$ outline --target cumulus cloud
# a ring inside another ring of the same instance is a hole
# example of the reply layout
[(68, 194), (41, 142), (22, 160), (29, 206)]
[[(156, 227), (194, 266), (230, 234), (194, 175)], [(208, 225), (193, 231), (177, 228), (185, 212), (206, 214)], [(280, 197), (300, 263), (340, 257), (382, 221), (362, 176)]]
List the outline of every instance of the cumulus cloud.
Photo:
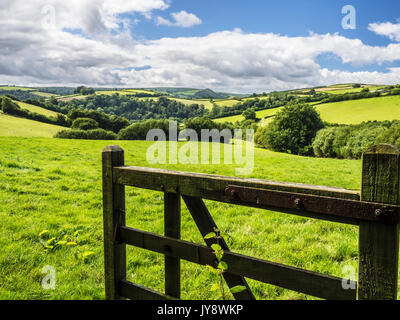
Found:
[(369, 24), (368, 28), (369, 30), (374, 32), (379, 35), (382, 35), (388, 37), (393, 41), (395, 41), (400, 42), (400, 23), (394, 24), (390, 22), (385, 22), (383, 23), (373, 23)]
[[(81, 1), (36, 0), (35, 4), (20, 0), (1, 0), (0, 5), (0, 84), (47, 85), (77, 85), (82, 84), (94, 86), (125, 87), (183, 86), (215, 89), (223, 91), (254, 92), (285, 89), (348, 82), (380, 83), (385, 84), (400, 83), (400, 68), (391, 68), (384, 72), (350, 72), (323, 68), (318, 63), (318, 56), (325, 53), (334, 53), (342, 62), (361, 66), (388, 63), (400, 60), (400, 43), (392, 43), (386, 46), (370, 46), (357, 39), (351, 39), (335, 34), (311, 34), (301, 37), (291, 37), (274, 34), (248, 34), (239, 29), (217, 32), (199, 37), (164, 38), (150, 41), (134, 39), (128, 26), (133, 22), (120, 17), (121, 13), (134, 12), (141, 14), (155, 14), (156, 10), (165, 10), (168, 6), (169, 1), (153, 0), (134, 0), (130, 1), (102, 0)], [(49, 2), (54, 7), (45, 7)]]
[(195, 14), (186, 12), (187, 11), (179, 11), (181, 12), (172, 13), (171, 15), (174, 21), (170, 21), (162, 17), (158, 16), (157, 19), (157, 24), (159, 25), (174, 26), (188, 28), (192, 27), (196, 25), (200, 25), (202, 22)]

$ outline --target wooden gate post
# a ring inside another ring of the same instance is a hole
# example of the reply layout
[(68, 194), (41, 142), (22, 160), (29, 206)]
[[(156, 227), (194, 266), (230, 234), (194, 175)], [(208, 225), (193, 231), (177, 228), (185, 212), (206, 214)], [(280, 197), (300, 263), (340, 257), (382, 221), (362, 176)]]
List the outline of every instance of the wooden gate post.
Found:
[[(164, 226), (165, 236), (173, 238), (180, 239), (181, 233), (181, 200), (180, 193), (176, 194), (165, 192), (164, 195)], [(180, 299), (181, 284), (180, 277), (180, 259), (172, 257), (165, 255), (165, 294)]]
[(102, 165), (103, 187), (103, 212), (104, 234), (104, 253), (105, 275), (105, 291), (106, 299), (122, 299), (118, 293), (118, 282), (126, 279), (126, 245), (117, 243), (116, 233), (118, 226), (125, 226), (125, 186), (113, 182), (113, 167), (124, 166), (124, 151), (118, 146), (106, 146), (102, 152)]
[[(376, 300), (393, 299), (397, 299), (398, 275), (399, 237), (399, 229), (398, 225), (387, 225), (382, 223), (370, 222), (361, 222), (359, 233), (359, 274), (357, 298), (361, 300), (370, 299)], [(396, 147), (389, 145), (379, 145), (372, 147), (363, 154), (361, 201), (377, 202), (389, 204), (400, 204), (400, 190), (399, 186), (400, 180), (400, 152)], [(374, 214), (379, 215), (383, 213), (378, 210)]]

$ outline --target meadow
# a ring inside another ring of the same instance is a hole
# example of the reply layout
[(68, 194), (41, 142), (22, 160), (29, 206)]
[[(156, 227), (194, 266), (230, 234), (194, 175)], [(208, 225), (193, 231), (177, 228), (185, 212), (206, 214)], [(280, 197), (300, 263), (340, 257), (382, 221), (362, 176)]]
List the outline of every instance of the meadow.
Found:
[[(321, 118), (325, 121), (332, 123), (345, 124), (358, 124), (364, 121), (375, 120), (379, 121), (400, 119), (400, 96), (388, 96), (356, 100), (343, 101), (339, 102), (316, 105), (316, 109), (320, 112)], [(283, 107), (258, 111), (256, 113), (257, 118), (261, 119), (272, 116), (279, 112)], [(245, 120), (242, 115), (233, 116), (215, 119), (216, 122), (235, 122)], [(264, 122), (265, 125), (274, 118), (268, 118)]]
[(22, 109), (26, 109), (30, 111), (30, 112), (34, 112), (45, 115), (45, 116), (49, 117), (53, 117), (57, 116), (58, 113), (53, 111), (42, 108), (34, 105), (19, 101), (17, 101), (13, 100), (13, 102), (19, 105)]
[[(31, 138), (0, 137), (0, 188), (2, 195), (0, 199), (0, 263), (0, 299), (104, 299), (104, 290), (101, 170), (101, 149), (111, 143), (106, 141), (86, 141)], [(358, 236), (356, 227), (320, 221), (267, 211), (207, 201), (207, 205), (220, 229), (229, 235), (228, 243), (233, 251), (281, 263), (338, 276), (345, 276), (344, 266), (357, 267)], [(316, 159), (272, 152), (262, 149), (255, 149), (255, 169), (250, 177), (282, 181), (298, 182), (341, 187), (357, 190), (360, 186), (361, 162), (357, 160)], [(127, 226), (163, 234), (163, 194), (134, 188), (126, 188)], [(164, 282), (163, 256), (140, 249), (129, 248), (127, 255), (127, 279), (163, 292)], [(218, 299), (218, 293), (208, 290), (217, 279), (206, 268), (182, 261), (182, 299)], [(258, 299), (314, 299), (305, 295), (249, 280), (250, 285)], [(150, 143), (142, 141), (117, 141), (125, 151), (126, 165), (149, 166), (145, 158), (146, 151)], [(230, 165), (178, 165), (155, 165), (160, 168), (234, 176), (236, 167)], [(200, 235), (184, 204), (182, 204), (182, 239), (203, 243)], [(42, 269), (46, 265), (54, 266), (56, 273), (56, 290), (45, 290), (41, 289)], [(52, 244), (61, 241), (59, 245), (47, 250), (42, 242), (48, 240)]]
[(47, 137), (51, 138), (58, 132), (66, 128), (59, 126), (40, 122), (22, 118), (20, 118), (4, 114), (0, 110), (0, 136), (23, 137)]

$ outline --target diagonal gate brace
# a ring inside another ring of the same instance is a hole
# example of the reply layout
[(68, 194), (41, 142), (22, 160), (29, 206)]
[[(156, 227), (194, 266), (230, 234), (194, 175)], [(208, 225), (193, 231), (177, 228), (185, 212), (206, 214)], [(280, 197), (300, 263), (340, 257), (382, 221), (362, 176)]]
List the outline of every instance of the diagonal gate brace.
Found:
[[(183, 199), (199, 230), (203, 237), (209, 233), (214, 231), (215, 228), (218, 229), (213, 219), (206, 206), (201, 198), (197, 197), (186, 196), (182, 195)], [(256, 300), (244, 277), (236, 275), (230, 274), (229, 272), (225, 272), (223, 275), (226, 282), (229, 288), (232, 288), (239, 285), (246, 287), (246, 290), (238, 293), (233, 294), (236, 300)], [(219, 244), (226, 253), (230, 251), (226, 243), (222, 237)], [(206, 244), (210, 247), (211, 245), (215, 243), (214, 239), (205, 239)]]

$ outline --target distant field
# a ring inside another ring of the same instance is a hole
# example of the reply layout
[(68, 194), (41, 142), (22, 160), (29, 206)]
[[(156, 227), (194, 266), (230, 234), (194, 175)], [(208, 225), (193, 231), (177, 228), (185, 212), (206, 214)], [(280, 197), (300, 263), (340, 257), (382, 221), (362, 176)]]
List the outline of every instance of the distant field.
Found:
[(38, 96), (48, 98), (53, 97), (57, 97), (60, 96), (55, 94), (43, 92), (37, 91), (33, 92), (32, 93)]
[(239, 100), (231, 99), (227, 99), (225, 100), (214, 100), (214, 101), (217, 105), (221, 107), (225, 106), (230, 107), (235, 105), (241, 102)]
[[(263, 110), (256, 112), (257, 118), (262, 119), (266, 117), (269, 117), (276, 114), (281, 108), (275, 108), (271, 109)], [(244, 117), (241, 115), (235, 115), (237, 116), (232, 116), (223, 118), (215, 119), (214, 121), (218, 123), (225, 122), (230, 122), (234, 123), (235, 122), (244, 120)], [(265, 121), (268, 121), (266, 118)]]
[(52, 137), (58, 132), (66, 128), (59, 126), (44, 123), (17, 117), (6, 115), (0, 112), (0, 136), (30, 137)]
[(37, 91), (37, 89), (22, 87), (5, 86), (0, 86), (0, 90), (7, 90), (11, 91), (15, 90), (28, 91)]
[(116, 93), (120, 94), (121, 95), (126, 95), (138, 93), (153, 94), (156, 92), (146, 90), (136, 89), (127, 89), (125, 90), (117, 90), (119, 91), (113, 90), (109, 91), (109, 90), (100, 91), (96, 91), (96, 94), (112, 95)]
[(23, 109), (26, 109), (32, 112), (36, 112), (37, 113), (42, 114), (49, 117), (52, 116), (57, 116), (58, 113), (53, 111), (49, 110), (33, 105), (18, 101), (13, 101), (16, 103)]
[(72, 95), (63, 96), (59, 98), (58, 97), (58, 101), (64, 101), (66, 102), (76, 99), (78, 100), (87, 98), (89, 96), (87, 95), (82, 95), (74, 94)]
[(371, 98), (368, 99), (354, 100), (325, 104), (316, 106), (317, 110), (320, 111), (322, 119), (332, 123), (351, 124), (355, 124), (370, 120), (391, 120), (400, 119), (400, 96), (389, 96), (385, 97)]
[[(350, 124), (357, 124), (364, 121), (375, 120), (391, 120), (400, 119), (400, 96), (386, 96), (384, 97), (372, 98), (331, 103), (317, 105), (316, 108), (320, 113), (323, 120), (331, 123)], [(273, 108), (275, 109), (264, 110), (256, 112), (258, 118), (274, 115), (283, 108)], [(237, 122), (245, 119), (240, 115), (222, 118), (214, 120), (217, 122)], [(265, 119), (264, 124), (270, 122), (273, 118)]]
[(182, 103), (186, 105), (196, 104), (203, 105), (206, 107), (204, 108), (211, 110), (213, 105), (209, 100), (201, 99), (195, 100), (194, 98), (193, 100), (189, 99), (183, 99), (168, 97), (168, 99), (174, 100)]

